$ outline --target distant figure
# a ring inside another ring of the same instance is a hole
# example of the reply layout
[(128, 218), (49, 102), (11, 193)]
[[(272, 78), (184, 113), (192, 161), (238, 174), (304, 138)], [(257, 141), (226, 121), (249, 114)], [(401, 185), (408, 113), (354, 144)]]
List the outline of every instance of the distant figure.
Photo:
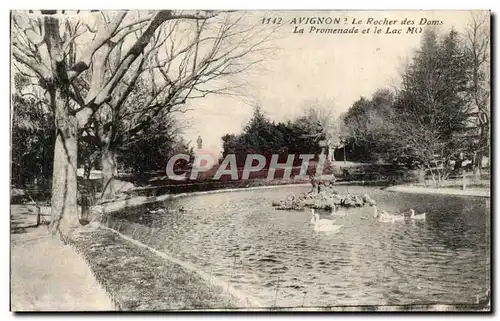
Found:
[(202, 149), (202, 141), (203, 143), (201, 136), (198, 136), (197, 141), (197, 145), (198, 149)]

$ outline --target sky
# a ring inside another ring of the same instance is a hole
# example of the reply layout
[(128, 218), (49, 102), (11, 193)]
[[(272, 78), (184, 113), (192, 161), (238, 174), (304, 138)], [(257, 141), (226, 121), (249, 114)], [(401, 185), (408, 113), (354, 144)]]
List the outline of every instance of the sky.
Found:
[[(301, 114), (303, 107), (312, 101), (331, 105), (335, 113), (339, 115), (345, 112), (361, 96), (370, 97), (378, 88), (393, 88), (399, 84), (399, 79), (405, 65), (419, 46), (422, 34), (405, 34), (407, 26), (402, 26), (398, 23), (407, 18), (418, 24), (422, 18), (443, 21), (438, 28), (441, 33), (454, 28), (460, 32), (469, 21), (471, 13), (467, 11), (329, 11), (315, 12), (311, 11), (267, 12), (251, 12), (247, 22), (260, 24), (263, 17), (281, 17), (281, 26), (272, 45), (279, 48), (273, 55), (264, 61), (248, 79), (244, 97), (210, 96), (188, 103), (189, 110), (181, 117), (182, 122), (187, 120), (183, 135), (194, 147), (199, 134), (203, 140), (203, 148), (218, 154), (222, 148), (221, 136), (227, 133), (239, 133), (251, 117), (253, 106), (258, 103), (270, 119), (277, 121), (292, 119)], [(362, 20), (362, 24), (356, 25), (360, 30), (372, 27), (371, 34), (333, 34), (309, 33), (310, 27), (325, 28), (351, 28), (353, 19)], [(341, 18), (342, 24), (305, 25), (296, 23), (299, 17), (322, 17)], [(383, 29), (382, 34), (373, 34), (374, 20), (398, 20), (394, 25), (378, 25)], [(387, 27), (404, 30), (402, 34), (384, 34)], [(293, 33), (295, 26), (305, 29), (303, 34)], [(373, 18), (373, 22), (368, 24), (368, 18)], [(426, 24), (422, 28), (430, 28)]]

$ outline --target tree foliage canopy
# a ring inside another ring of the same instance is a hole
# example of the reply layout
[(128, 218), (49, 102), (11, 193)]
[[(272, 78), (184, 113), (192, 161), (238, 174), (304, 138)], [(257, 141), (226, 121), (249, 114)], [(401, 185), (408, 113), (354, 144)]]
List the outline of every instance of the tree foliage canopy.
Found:
[(410, 166), (417, 165), (432, 171), (439, 180), (447, 177), (447, 164), (452, 160), (458, 159), (461, 154), (471, 155), (475, 150), (474, 143), (477, 139), (475, 132), (478, 128), (470, 125), (472, 119), (478, 114), (474, 112), (474, 82), (470, 81), (475, 71), (470, 59), (470, 51), (464, 43), (463, 36), (453, 29), (443, 36), (439, 36), (435, 30), (430, 29), (425, 32), (420, 47), (402, 75), (401, 87), (394, 94), (387, 90), (378, 90), (371, 99), (361, 98), (355, 102), (344, 116), (344, 123), (348, 131), (347, 140), (351, 150), (358, 150), (354, 156), (361, 160), (392, 162), (403, 162)]
[(280, 161), (286, 161), (288, 155), (309, 154), (319, 154), (321, 151), (320, 141), (325, 139), (320, 123), (312, 121), (309, 117), (305, 116), (300, 117), (293, 121), (276, 123), (269, 120), (263, 112), (261, 107), (257, 106), (254, 110), (253, 116), (244, 128), (242, 133), (238, 135), (232, 134), (227, 134), (222, 137), (223, 145), (223, 154), (224, 158), (228, 154), (235, 154), (239, 165), (244, 164), (247, 154), (259, 154), (264, 155), (268, 158), (273, 154), (280, 154)]

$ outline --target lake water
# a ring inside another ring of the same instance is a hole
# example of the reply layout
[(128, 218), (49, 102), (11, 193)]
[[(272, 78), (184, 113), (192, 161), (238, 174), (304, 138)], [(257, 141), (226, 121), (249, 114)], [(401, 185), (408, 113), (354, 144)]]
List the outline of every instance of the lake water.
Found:
[[(271, 206), (271, 201), (284, 199), (288, 195), (308, 191), (309, 187), (292, 187), (201, 195), (177, 199), (162, 205), (166, 208), (184, 207), (187, 211), (180, 213), (150, 214), (144, 209), (134, 209), (120, 214), (127, 220), (154, 228), (156, 232), (148, 242), (156, 249), (193, 264), (205, 272), (228, 282), (236, 288), (270, 306), (292, 307), (305, 306), (440, 304), (475, 304), (477, 294), (483, 298), (490, 285), (490, 199), (386, 192), (372, 187), (338, 186), (340, 193), (362, 194), (368, 193), (377, 201), (379, 209), (391, 212), (406, 211), (412, 208), (418, 213), (427, 212), (427, 221), (384, 223), (375, 221), (371, 207), (350, 210), (350, 216), (337, 218), (337, 223), (345, 226), (336, 234), (315, 233), (310, 224), (310, 212), (279, 211)], [(327, 213), (322, 213), (322, 218), (327, 218)]]

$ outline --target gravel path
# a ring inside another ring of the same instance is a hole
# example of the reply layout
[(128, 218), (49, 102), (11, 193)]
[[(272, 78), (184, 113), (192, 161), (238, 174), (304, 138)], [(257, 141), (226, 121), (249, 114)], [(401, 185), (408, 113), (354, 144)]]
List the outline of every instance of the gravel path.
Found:
[(90, 269), (84, 259), (77, 254), (74, 249), (66, 245), (56, 237), (50, 235), (46, 226), (32, 227), (35, 222), (36, 217), (33, 212), (28, 211), (25, 206), (18, 206), (12, 205), (11, 210), (11, 249), (11, 311), (106, 311), (115, 309), (109, 297), (93, 276)]

